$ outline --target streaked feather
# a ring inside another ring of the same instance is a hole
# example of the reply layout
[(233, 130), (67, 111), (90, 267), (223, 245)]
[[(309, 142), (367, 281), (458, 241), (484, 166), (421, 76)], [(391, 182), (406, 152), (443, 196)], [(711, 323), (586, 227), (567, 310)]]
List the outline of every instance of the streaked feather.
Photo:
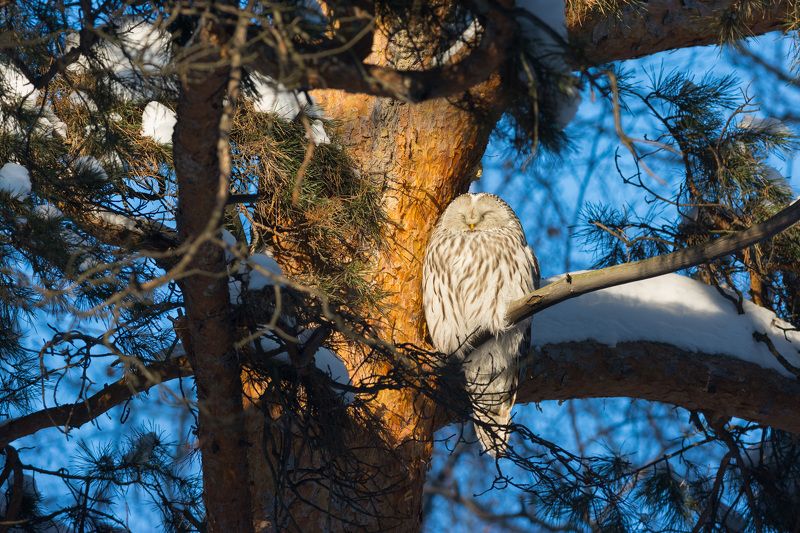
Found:
[[(467, 194), (459, 197), (448, 206), (433, 231), (426, 253), (423, 271), (423, 304), (430, 335), (436, 349), (462, 365), (475, 419), (493, 426), (494, 432), (476, 426), (476, 432), (483, 448), (491, 453), (507, 441), (507, 426), (514, 401), (520, 372), (520, 357), (527, 353), (530, 347), (529, 320), (509, 328), (504, 320), (509, 303), (538, 287), (539, 271), (537, 262), (526, 242), (521, 224), (509, 206), (498, 197), (486, 194)], [(485, 213), (490, 222), (484, 230), (479, 224), (472, 232), (462, 228), (459, 220), (476, 215), (476, 211)], [(464, 342), (477, 331), (488, 331), (494, 337), (470, 353)], [(493, 432), (499, 440), (494, 443)]]

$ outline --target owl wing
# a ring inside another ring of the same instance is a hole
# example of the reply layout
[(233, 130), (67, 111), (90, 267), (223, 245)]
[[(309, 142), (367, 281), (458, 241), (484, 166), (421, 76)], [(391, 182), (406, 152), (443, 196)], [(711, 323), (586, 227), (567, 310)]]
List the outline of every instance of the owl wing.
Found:
[(460, 304), (454, 290), (450, 263), (452, 258), (447, 256), (450, 249), (444, 241), (434, 234), (427, 248), (423, 264), (422, 286), (423, 292), (423, 309), (429, 334), (433, 345), (440, 353), (449, 354), (457, 350), (464, 339), (459, 326), (463, 322)]
[(526, 245), (525, 247), (528, 258), (528, 263), (530, 268), (532, 281), (533, 281), (533, 288), (536, 289), (540, 288), (541, 280), (541, 273), (539, 263), (537, 258), (531, 247)]
[[(524, 377), (525, 367), (523, 363), (529, 352), (531, 345), (531, 321), (528, 319), (507, 330), (477, 349), (467, 357), (464, 366), (467, 389), (473, 401), (473, 414), (479, 423), (475, 425), (476, 434), (484, 451), (494, 456), (498, 449), (502, 450), (506, 447), (509, 431), (508, 427), (519, 384)], [(508, 280), (521, 280), (520, 285), (511, 291), (515, 297), (519, 297), (540, 286), (540, 270), (538, 262), (531, 248), (526, 245), (523, 236), (522, 241), (522, 249), (518, 248), (516, 253), (518, 274), (512, 274)]]

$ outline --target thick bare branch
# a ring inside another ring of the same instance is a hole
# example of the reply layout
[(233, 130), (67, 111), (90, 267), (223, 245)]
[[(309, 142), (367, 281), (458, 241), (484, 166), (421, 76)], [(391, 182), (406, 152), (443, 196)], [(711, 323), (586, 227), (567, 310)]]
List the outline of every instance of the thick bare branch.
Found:
[[(598, 9), (594, 0), (570, 2), (568, 17), (569, 38), (576, 51), (575, 66), (587, 66), (640, 57), (664, 51), (692, 46), (716, 44), (723, 41), (723, 24), (725, 10), (733, 9), (729, 2), (719, 0), (692, 4), (675, 0), (654, 0), (643, 5), (632, 2), (617, 16)], [(391, 97), (404, 101), (413, 102), (458, 95), (488, 79), (508, 57), (508, 47), (517, 27), (507, 11), (487, 7), (485, 31), (479, 45), (458, 63), (425, 70), (404, 70), (363, 62), (358, 56), (348, 53), (306, 59), (299, 68), (302, 72), (298, 84), (313, 89), (336, 89), (348, 92)], [(741, 28), (747, 37), (785, 29), (793, 9), (788, 1), (780, 1), (762, 10), (755, 10), (750, 18), (741, 20)], [(279, 71), (274, 49), (257, 41), (252, 50), (256, 57), (254, 68), (265, 74), (274, 75)]]
[(797, 415), (797, 403), (800, 399), (800, 381), (784, 376), (777, 372), (729, 356), (689, 352), (670, 345), (643, 341), (620, 343), (614, 347), (588, 341), (544, 346), (532, 356), (526, 378), (520, 385), (517, 402), (607, 397), (628, 397), (668, 403), (692, 410), (701, 409), (713, 411), (721, 416), (734, 416), (800, 434), (800, 419)]
[[(671, 345), (645, 341), (620, 343), (613, 347), (590, 341), (546, 345), (536, 351), (530, 361), (526, 377), (520, 386), (516, 402), (523, 403), (584, 398), (627, 397), (663, 402), (693, 410), (710, 410), (725, 416), (735, 416), (795, 433), (800, 435), (800, 421), (796, 415), (796, 407), (800, 401), (800, 381), (727, 355), (689, 352)], [(77, 428), (136, 395), (162, 382), (193, 374), (186, 359), (182, 357), (148, 366), (146, 371), (128, 375), (83, 401), (42, 410), (0, 424), (0, 446), (49, 427)]]
[[(620, 60), (637, 58), (667, 50), (720, 43), (723, 32), (722, 23), (726, 11), (736, 9), (736, 3), (723, 0), (696, 2), (686, 2), (678, 0), (651, 0), (645, 3), (630, 2), (619, 16), (607, 14), (597, 7), (601, 3), (596, 0), (569, 1), (568, 24), (569, 39), (582, 54), (584, 64), (595, 65)], [(750, 19), (739, 19), (745, 36), (762, 34), (785, 29), (793, 9), (790, 0), (780, 0), (763, 9), (754, 9)]]

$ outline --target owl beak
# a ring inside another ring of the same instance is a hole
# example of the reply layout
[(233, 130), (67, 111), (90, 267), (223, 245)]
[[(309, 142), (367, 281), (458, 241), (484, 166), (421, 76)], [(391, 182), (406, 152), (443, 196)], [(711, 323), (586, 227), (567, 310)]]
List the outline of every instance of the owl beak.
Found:
[(468, 226), (470, 231), (474, 231), (475, 227), (475, 224), (473, 223), (472, 223), (468, 224)]

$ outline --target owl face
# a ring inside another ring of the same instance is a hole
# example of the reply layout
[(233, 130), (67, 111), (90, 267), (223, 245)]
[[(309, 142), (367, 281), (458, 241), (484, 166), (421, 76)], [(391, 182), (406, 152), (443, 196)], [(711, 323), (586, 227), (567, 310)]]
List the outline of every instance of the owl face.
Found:
[(465, 233), (485, 231), (507, 227), (518, 224), (516, 217), (506, 203), (494, 195), (483, 193), (474, 194), (468, 193), (456, 198), (447, 208), (443, 214), (439, 223), (439, 228), (454, 233)]

